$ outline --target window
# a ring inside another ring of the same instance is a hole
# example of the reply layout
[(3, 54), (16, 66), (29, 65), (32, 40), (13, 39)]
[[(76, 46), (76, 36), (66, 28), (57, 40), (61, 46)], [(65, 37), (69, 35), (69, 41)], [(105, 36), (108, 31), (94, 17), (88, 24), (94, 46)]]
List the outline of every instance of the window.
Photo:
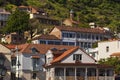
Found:
[(40, 43), (41, 44), (46, 44), (46, 41), (41, 40)]
[(14, 58), (12, 58), (11, 62), (12, 66), (15, 66), (16, 64), (16, 57)]
[(76, 44), (73, 42), (69, 42), (69, 45), (74, 46)]
[(73, 68), (66, 68), (66, 76), (75, 76), (75, 69)]
[(68, 45), (68, 42), (63, 42), (63, 45)]
[(38, 71), (39, 69), (39, 58), (33, 58), (32, 61), (33, 67), (33, 71)]
[(74, 54), (73, 56), (73, 60), (82, 60), (82, 54)]
[(85, 76), (85, 68), (77, 68), (76, 72), (77, 76)]
[(48, 41), (48, 44), (54, 44), (54, 41)]
[(64, 76), (64, 68), (55, 68), (55, 76)]
[(109, 52), (109, 46), (106, 47), (106, 52)]
[(15, 38), (14, 36), (14, 40), (17, 40), (16, 36)]
[(94, 68), (88, 68), (88, 70), (87, 75), (90, 76), (96, 76), (96, 69)]
[(0, 65), (4, 65), (5, 58), (1, 53), (0, 56)]
[(60, 45), (60, 42), (56, 41), (53, 43), (56, 45)]
[(37, 75), (36, 73), (33, 73), (32, 76), (33, 79), (36, 79)]
[(62, 33), (63, 38), (74, 38), (75, 36), (75, 34), (73, 33)]

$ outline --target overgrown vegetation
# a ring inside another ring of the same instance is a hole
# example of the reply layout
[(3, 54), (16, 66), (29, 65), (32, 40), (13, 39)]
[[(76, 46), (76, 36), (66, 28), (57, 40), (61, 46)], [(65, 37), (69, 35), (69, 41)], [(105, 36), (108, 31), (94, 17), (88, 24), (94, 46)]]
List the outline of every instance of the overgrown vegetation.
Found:
[(37, 8), (41, 8), (45, 10), (50, 16), (56, 19), (63, 20), (64, 20), (64, 19), (69, 17), (69, 11), (72, 9), (74, 12), (74, 20), (79, 21), (80, 21), (79, 27), (88, 27), (88, 23), (93, 22), (95, 22), (98, 26), (103, 27), (108, 27), (113, 31), (120, 32), (120, 0), (7, 0), (3, 1), (5, 0), (0, 0), (0, 5), (4, 7), (9, 10), (15, 5), (29, 5), (33, 6)]

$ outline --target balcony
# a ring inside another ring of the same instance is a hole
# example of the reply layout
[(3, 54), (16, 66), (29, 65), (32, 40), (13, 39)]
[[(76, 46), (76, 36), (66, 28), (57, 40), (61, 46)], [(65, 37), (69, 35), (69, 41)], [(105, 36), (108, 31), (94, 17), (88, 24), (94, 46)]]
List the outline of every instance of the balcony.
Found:
[[(89, 77), (81, 76), (75, 76), (77, 77), (73, 76), (67, 76), (65, 77), (66, 79), (67, 80), (114, 80), (114, 77), (110, 76), (99, 76), (97, 79), (97, 76), (87, 76)], [(55, 76), (54, 80), (64, 80), (64, 77), (65, 76)], [(75, 79), (75, 78), (76, 78), (77, 79)]]

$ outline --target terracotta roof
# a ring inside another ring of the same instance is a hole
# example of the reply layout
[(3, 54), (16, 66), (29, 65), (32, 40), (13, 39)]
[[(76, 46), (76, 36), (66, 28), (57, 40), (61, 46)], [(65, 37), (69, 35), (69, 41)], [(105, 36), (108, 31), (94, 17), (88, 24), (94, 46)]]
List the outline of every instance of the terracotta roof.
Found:
[(76, 32), (80, 32), (91, 33), (95, 33), (104, 34), (105, 32), (105, 30), (103, 30), (96, 28), (83, 28), (75, 27), (63, 26), (57, 26), (55, 27), (62, 31), (67, 31)]
[(8, 44), (9, 45), (4, 45), (9, 49), (15, 49), (16, 45)]
[(41, 35), (37, 37), (36, 36), (33, 40), (43, 39), (48, 40), (60, 40), (60, 39), (53, 35), (43, 35), (45, 34)]
[(120, 58), (120, 52), (116, 52), (114, 53), (113, 53), (109, 56), (119, 56)]
[(34, 47), (35, 48), (41, 53), (39, 54), (44, 54), (49, 50), (53, 48), (55, 48), (59, 50), (64, 49), (62, 48), (69, 49), (74, 48), (74, 46), (69, 46), (61, 45), (57, 46), (59, 45), (53, 45), (39, 44), (20, 44), (22, 45), (18, 45), (18, 49), (19, 48), (21, 53), (28, 54), (32, 53), (32, 51), (30, 49)]
[(74, 47), (74, 48), (68, 50), (63, 53), (61, 53), (63, 54), (53, 60), (52, 63), (57, 62), (61, 60), (70, 54), (77, 49), (78, 49), (78, 47)]

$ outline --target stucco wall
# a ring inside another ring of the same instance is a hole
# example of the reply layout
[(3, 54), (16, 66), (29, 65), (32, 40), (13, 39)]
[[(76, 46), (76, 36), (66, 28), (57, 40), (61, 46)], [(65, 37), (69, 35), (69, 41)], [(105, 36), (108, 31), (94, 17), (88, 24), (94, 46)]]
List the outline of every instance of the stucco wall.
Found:
[(67, 57), (61, 62), (64, 63), (75, 63), (75, 60), (73, 60), (73, 54), (82, 54), (82, 58), (81, 62), (84, 63), (95, 63), (95, 60), (93, 59), (85, 53), (79, 49)]
[(61, 37), (61, 31), (55, 27), (51, 32), (50, 35), (54, 35), (60, 39), (61, 39), (62, 35)]
[[(110, 57), (111, 54), (115, 52), (120, 52), (120, 41), (107, 41), (103, 42), (99, 42), (98, 45), (98, 60), (102, 59), (100, 58), (105, 58)], [(109, 51), (107, 53), (106, 48), (107, 47), (109, 47)]]

